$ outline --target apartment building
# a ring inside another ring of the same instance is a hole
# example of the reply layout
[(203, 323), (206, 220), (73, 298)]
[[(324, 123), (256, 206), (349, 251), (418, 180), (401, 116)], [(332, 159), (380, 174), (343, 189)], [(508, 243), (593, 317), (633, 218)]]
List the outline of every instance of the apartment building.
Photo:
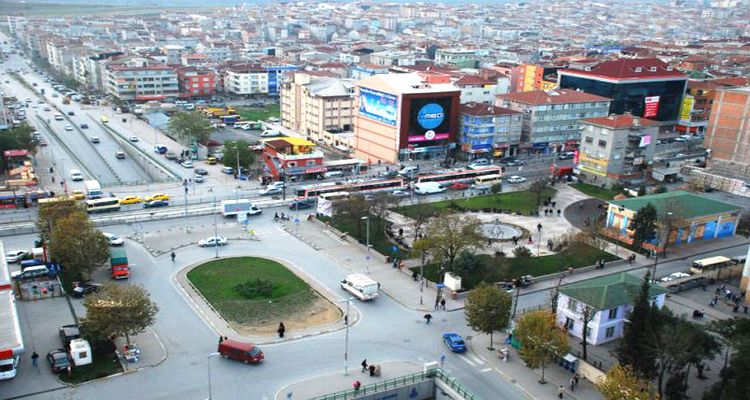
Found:
[(658, 129), (658, 124), (650, 120), (626, 114), (584, 119), (580, 121), (583, 129), (578, 159), (578, 168), (587, 180), (597, 185), (603, 184), (608, 186), (625, 184), (629, 180), (640, 180), (644, 178), (647, 167), (653, 160)]
[(105, 91), (121, 100), (129, 101), (171, 100), (179, 96), (178, 76), (173, 68), (150, 58), (140, 57), (124, 57), (111, 60), (106, 67), (107, 84)]
[(501, 88), (497, 81), (488, 80), (476, 75), (470, 75), (466, 74), (453, 81), (453, 84), (461, 90), (460, 102), (463, 104), (474, 102), (475, 103), (493, 104), (497, 95), (501, 94)]
[(245, 95), (268, 94), (268, 74), (266, 70), (263, 66), (256, 64), (230, 64), (223, 70), (223, 88), (225, 92), (237, 95)]
[(750, 179), (750, 86), (741, 88), (717, 89), (714, 94), (708, 127), (703, 145), (710, 151), (709, 167), (720, 167), (728, 171), (732, 171), (731, 175), (746, 180)]
[(461, 151), (465, 153), (469, 159), (490, 155), (498, 157), (511, 156), (517, 154), (522, 132), (523, 113), (500, 107), (479, 103), (468, 103), (462, 105), (459, 117), (459, 142)]
[(477, 68), (479, 63), (479, 58), (477, 55), (477, 50), (469, 49), (437, 49), (435, 56), (435, 64), (451, 66), (459, 68)]
[(527, 64), (522, 64), (511, 68), (510, 75), (510, 89), (511, 93), (519, 93), (542, 90), (542, 86), (544, 71), (543, 67), (539, 65)]
[(215, 71), (204, 67), (187, 66), (176, 68), (178, 77), (180, 98), (207, 97), (214, 95), (216, 92), (217, 79)]
[(352, 130), (354, 113), (353, 80), (325, 77), (318, 77), (305, 73), (298, 72), (293, 74), (292, 79), (282, 85), (281, 94), (281, 109), (282, 125), (286, 128), (306, 135), (310, 140), (326, 143), (335, 146), (339, 143), (327, 143), (334, 137), (329, 133), (348, 132)]
[(611, 99), (573, 90), (550, 90), (507, 94), (498, 96), (495, 105), (524, 113), (521, 144), (518, 153), (535, 154), (554, 153), (576, 149), (581, 139), (580, 119), (608, 116)]

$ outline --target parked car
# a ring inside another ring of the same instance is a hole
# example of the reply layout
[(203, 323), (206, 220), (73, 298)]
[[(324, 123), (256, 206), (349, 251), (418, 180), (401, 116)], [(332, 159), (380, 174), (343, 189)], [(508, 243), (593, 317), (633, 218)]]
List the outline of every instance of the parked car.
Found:
[(461, 353), (466, 352), (466, 345), (464, 340), (459, 334), (455, 333), (444, 333), (442, 336), (444, 342), (449, 349), (453, 352), (457, 353)]
[(224, 168), (223, 166), (221, 171), (226, 174), (231, 175), (234, 173), (234, 169), (232, 167), (226, 166)]
[(211, 237), (204, 239), (203, 239), (198, 242), (199, 246), (204, 247), (222, 246), (227, 244), (228, 242), (229, 241), (225, 238), (221, 236), (217, 236), (215, 237)]
[(110, 246), (119, 246), (124, 245), (124, 240), (121, 238), (115, 235), (110, 233), (102, 232), (102, 234), (106, 237), (108, 241)]
[(165, 200), (153, 200), (155, 201), (150, 201), (144, 204), (144, 208), (151, 208), (164, 207), (169, 205), (169, 202)]
[(7, 262), (10, 263), (20, 262), (28, 253), (27, 251), (21, 250), (11, 250), (13, 251), (6, 252), (5, 257)]
[(162, 200), (166, 201), (170, 200), (170, 196), (168, 194), (160, 193), (155, 193), (145, 199), (146, 202), (149, 202), (158, 200)]
[(72, 296), (76, 298), (83, 298), (86, 294), (98, 292), (103, 285), (98, 283), (79, 283), (72, 289)]
[(52, 372), (56, 372), (54, 373), (65, 371), (72, 365), (67, 353), (64, 349), (57, 349), (49, 352), (46, 357), (50, 365)]
[(296, 201), (290, 204), (289, 209), (292, 210), (299, 210), (308, 209), (312, 208), (312, 204), (309, 201), (305, 200), (299, 200), (301, 201)]
[(508, 183), (522, 183), (526, 181), (526, 178), (520, 176), (514, 175), (512, 176), (511, 176), (507, 179)]
[(81, 338), (80, 326), (73, 324), (70, 325), (64, 325), (59, 328), (59, 336), (63, 344), (66, 349), (68, 348), (71, 341), (75, 339)]
[(208, 175), (208, 171), (206, 169), (202, 168), (197, 168), (194, 170), (194, 174), (199, 175)]
[(259, 193), (260, 195), (267, 196), (273, 195), (280, 194), (283, 192), (283, 188), (273, 186), (269, 186), (265, 188), (260, 190)]

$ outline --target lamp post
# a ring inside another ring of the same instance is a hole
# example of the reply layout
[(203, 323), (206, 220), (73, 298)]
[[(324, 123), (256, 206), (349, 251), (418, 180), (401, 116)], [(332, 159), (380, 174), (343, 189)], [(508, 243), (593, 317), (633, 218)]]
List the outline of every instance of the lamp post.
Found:
[(496, 350), (493, 346), (493, 338), (494, 324), (496, 316), (496, 310), (490, 310), (489, 312), (492, 323), (491, 322), (490, 335), (490, 342), (488, 348), (487, 346), (487, 350), (492, 351)]
[(362, 219), (360, 220), (366, 220), (366, 241), (367, 251), (365, 272), (368, 274), (370, 273), (370, 264), (371, 260), (370, 247), (370, 220), (369, 216), (364, 216), (360, 218)]
[(208, 400), (212, 400), (212, 393), (211, 362), (211, 358), (220, 355), (220, 353), (216, 352), (212, 352), (214, 353), (210, 353), (207, 357), (207, 361), (208, 381)]
[(340, 300), (339, 302), (346, 302), (347, 307), (346, 312), (344, 319), (345, 327), (346, 325), (345, 340), (344, 365), (344, 375), (347, 376), (348, 374), (348, 359), (349, 337), (349, 322), (350, 306), (354, 298), (350, 297), (344, 300)]
[(188, 190), (189, 190), (186, 183), (185, 182), (184, 189), (184, 215), (185, 229), (185, 233), (188, 233), (189, 229), (188, 228), (188, 198), (187, 200)]
[[(212, 188), (209, 188), (209, 192), (213, 194), (213, 211), (214, 233), (214, 237), (218, 239), (218, 230), (216, 214), (216, 195)], [(218, 243), (215, 247), (215, 258), (219, 258), (219, 248)]]
[(424, 283), (423, 272), (424, 266), (426, 259), (426, 253), (427, 252), (423, 251), (421, 257), (420, 270), (419, 275), (420, 303), (421, 306), (423, 303), (423, 295)]

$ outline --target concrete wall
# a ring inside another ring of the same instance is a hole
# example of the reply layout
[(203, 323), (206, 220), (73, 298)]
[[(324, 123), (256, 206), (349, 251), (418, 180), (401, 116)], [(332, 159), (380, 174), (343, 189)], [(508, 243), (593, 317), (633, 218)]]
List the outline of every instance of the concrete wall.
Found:
[(359, 400), (424, 400), (433, 399), (435, 396), (436, 388), (435, 382), (432, 378), (424, 381), (405, 386), (382, 391), (377, 393), (360, 395), (352, 398)]

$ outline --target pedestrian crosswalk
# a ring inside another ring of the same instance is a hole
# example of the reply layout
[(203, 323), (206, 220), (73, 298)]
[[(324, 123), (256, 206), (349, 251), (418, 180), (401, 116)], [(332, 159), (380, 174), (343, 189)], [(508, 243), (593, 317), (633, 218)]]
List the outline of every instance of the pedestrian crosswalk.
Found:
[(475, 355), (471, 354), (470, 354), (460, 358), (462, 359), (462, 360), (471, 366), (474, 367), (480, 366), (485, 364), (485, 362), (481, 359)]

